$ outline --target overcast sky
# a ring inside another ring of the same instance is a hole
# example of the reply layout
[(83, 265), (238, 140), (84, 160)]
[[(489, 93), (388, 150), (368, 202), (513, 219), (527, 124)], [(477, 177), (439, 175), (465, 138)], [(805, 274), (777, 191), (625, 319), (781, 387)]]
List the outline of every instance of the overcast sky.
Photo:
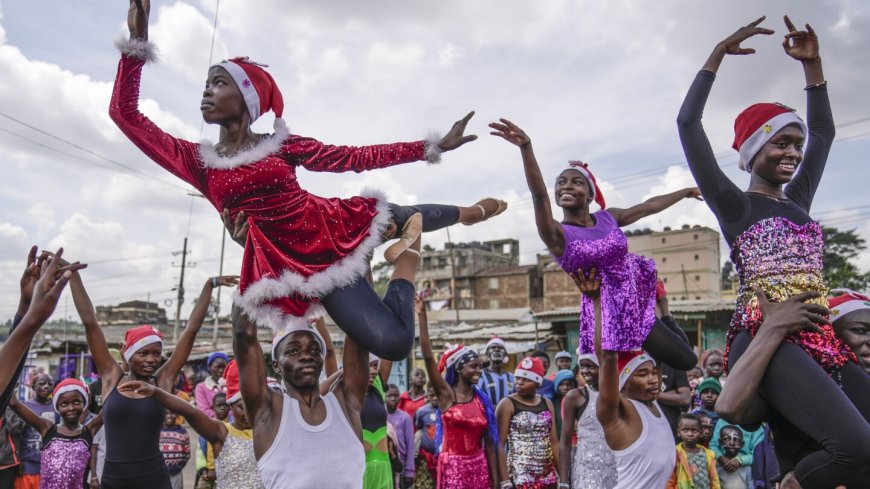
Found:
[[(452, 228), (454, 241), (520, 238), (522, 262), (529, 263), (544, 249), (535, 232), (530, 201), (517, 148), (489, 135), (486, 124), (504, 115), (530, 133), (546, 179), (553, 180), (568, 159), (590, 161), (611, 207), (629, 206), (657, 194), (693, 185), (682, 156), (674, 120), (684, 94), (715, 43), (764, 13), (776, 34), (747, 42), (758, 54), (725, 59), (705, 114), (705, 127), (728, 175), (745, 188), (749, 176), (736, 170), (736, 152), (730, 150), (734, 116), (751, 103), (776, 100), (806, 113), (802, 67), (782, 53), (783, 14), (788, 13), (798, 26), (810, 21), (818, 33), (838, 132), (813, 212), (821, 221), (870, 235), (870, 165), (870, 105), (868, 97), (870, 30), (870, 4), (862, 1), (638, 1), (536, 0), (343, 1), (221, 0), (213, 59), (242, 55), (267, 64), (283, 92), (290, 131), (329, 143), (359, 145), (421, 139), (431, 130), (443, 131), (469, 110), (477, 111), (468, 128), (479, 140), (447, 155), (439, 167), (421, 163), (361, 174), (317, 174), (300, 171), (301, 185), (320, 196), (351, 196), (366, 186), (381, 188), (397, 203), (431, 202), (469, 204), (485, 196), (501, 197), (512, 205), (504, 215), (480, 226)], [(29, 245), (65, 246), (68, 258), (91, 262), (84, 279), (97, 305), (150, 297), (160, 303), (173, 298), (179, 270), (170, 266), (186, 234), (195, 266), (186, 276), (187, 311), (207, 277), (217, 274), (222, 226), (208, 202), (187, 195), (187, 187), (142, 155), (109, 120), (107, 111), (118, 55), (111, 42), (126, 34), (126, 0), (0, 0), (0, 139), (2, 174), (0, 211), (0, 319), (12, 317), (17, 301), (17, 280)], [(189, 139), (216, 138), (214, 127), (201, 128), (199, 104), (209, 57), (216, 0), (152, 1), (151, 38), (160, 48), (161, 61), (144, 69), (142, 110), (170, 133)], [(655, 229), (686, 224), (717, 225), (704, 203), (686, 202), (636, 225)], [(242, 249), (229, 242), (225, 273), (237, 272)], [(445, 232), (426, 235), (425, 243), (442, 248)], [(57, 316), (75, 315), (71, 301), (62, 301)], [(271, 131), (271, 114), (254, 124), (259, 132)], [(58, 141), (54, 135), (107, 158), (112, 162)]]

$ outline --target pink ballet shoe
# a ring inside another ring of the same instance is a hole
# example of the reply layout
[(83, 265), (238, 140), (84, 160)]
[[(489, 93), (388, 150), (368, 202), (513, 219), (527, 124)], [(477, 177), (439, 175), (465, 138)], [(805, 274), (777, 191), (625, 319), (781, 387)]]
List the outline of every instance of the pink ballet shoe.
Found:
[(384, 254), (385, 260), (390, 263), (394, 263), (403, 252), (410, 251), (419, 255), (419, 252), (411, 247), (418, 238), (422, 234), (423, 220), (421, 213), (415, 213), (407, 220), (402, 230), (401, 237), (394, 243), (388, 247)]

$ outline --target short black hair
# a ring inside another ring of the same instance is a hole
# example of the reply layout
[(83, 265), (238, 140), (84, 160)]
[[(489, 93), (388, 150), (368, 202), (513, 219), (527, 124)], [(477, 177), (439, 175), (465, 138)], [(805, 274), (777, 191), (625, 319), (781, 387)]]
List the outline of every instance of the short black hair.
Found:
[(726, 430), (735, 432), (739, 435), (742, 440), (744, 438), (743, 433), (737, 426), (733, 425), (725, 425), (719, 430), (720, 440), (723, 436)]
[(223, 397), (225, 399), (227, 398), (226, 394), (223, 392), (217, 392), (214, 396), (212, 400), (212, 405), (214, 405), (219, 397)]
[(387, 385), (387, 389), (386, 390), (394, 389), (401, 393), (401, 389), (396, 384), (392, 384), (392, 383)]
[(700, 417), (694, 414), (690, 413), (683, 413), (679, 416), (678, 421), (679, 422), (684, 420), (697, 422), (700, 427), (701, 421)]
[(532, 352), (531, 352), (529, 356), (534, 357), (545, 359), (549, 362), (550, 358), (549, 355), (544, 351), (540, 350), (536, 350)]

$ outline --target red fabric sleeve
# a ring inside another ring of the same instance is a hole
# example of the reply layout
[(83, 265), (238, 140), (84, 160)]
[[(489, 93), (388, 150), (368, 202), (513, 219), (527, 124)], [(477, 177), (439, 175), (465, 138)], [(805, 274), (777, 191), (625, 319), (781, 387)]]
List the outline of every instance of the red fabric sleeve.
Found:
[(281, 151), (283, 156), (292, 164), (302, 166), (310, 171), (331, 172), (340, 172), (353, 171), (358, 173), (363, 171), (384, 168), (404, 163), (422, 160), (425, 158), (425, 142), (421, 141), (406, 143), (397, 143), (358, 147), (326, 145), (314, 139), (293, 135), (285, 141)]

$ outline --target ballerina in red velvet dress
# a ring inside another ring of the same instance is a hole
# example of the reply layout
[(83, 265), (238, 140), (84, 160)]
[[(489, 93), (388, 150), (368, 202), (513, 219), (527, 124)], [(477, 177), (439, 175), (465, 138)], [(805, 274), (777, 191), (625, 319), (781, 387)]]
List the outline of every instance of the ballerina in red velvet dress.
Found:
[[(473, 112), (455, 124), (445, 137), (433, 140), (358, 147), (325, 145), (313, 139), (290, 134), (282, 119), (283, 99), (275, 82), (263, 67), (240, 57), (210, 67), (200, 108), (205, 122), (222, 126), (218, 144), (185, 142), (164, 132), (138, 110), (141, 67), (155, 58), (153, 46), (147, 39), (149, 1), (131, 0), (128, 21), (130, 40), (117, 43), (122, 53), (110, 106), (110, 116), (126, 136), (151, 159), (201, 192), (217, 210), (228, 209), (230, 219), (244, 218), (247, 230), (239, 289), (233, 299), (258, 324), (271, 326), (276, 334), (306, 324), (326, 311), (345, 332), (378, 357), (395, 360), (407, 357), (414, 337), (413, 305), (415, 272), (419, 259), (420, 233), (457, 223), (474, 224), (505, 211), (506, 203), (489, 197), (470, 207), (436, 205), (400, 206), (389, 204), (378, 191), (346, 199), (316, 197), (299, 186), (295, 167), (328, 172), (362, 171), (422, 160), (438, 162), (442, 151), (451, 150), (477, 138), (463, 133)], [(384, 257), (394, 264), (394, 273), (382, 301), (362, 276), (368, 271), (371, 252), (394, 232), (401, 232), (401, 238), (387, 249)], [(255, 134), (249, 127), (258, 117), (271, 110), (276, 114), (274, 135)]]

